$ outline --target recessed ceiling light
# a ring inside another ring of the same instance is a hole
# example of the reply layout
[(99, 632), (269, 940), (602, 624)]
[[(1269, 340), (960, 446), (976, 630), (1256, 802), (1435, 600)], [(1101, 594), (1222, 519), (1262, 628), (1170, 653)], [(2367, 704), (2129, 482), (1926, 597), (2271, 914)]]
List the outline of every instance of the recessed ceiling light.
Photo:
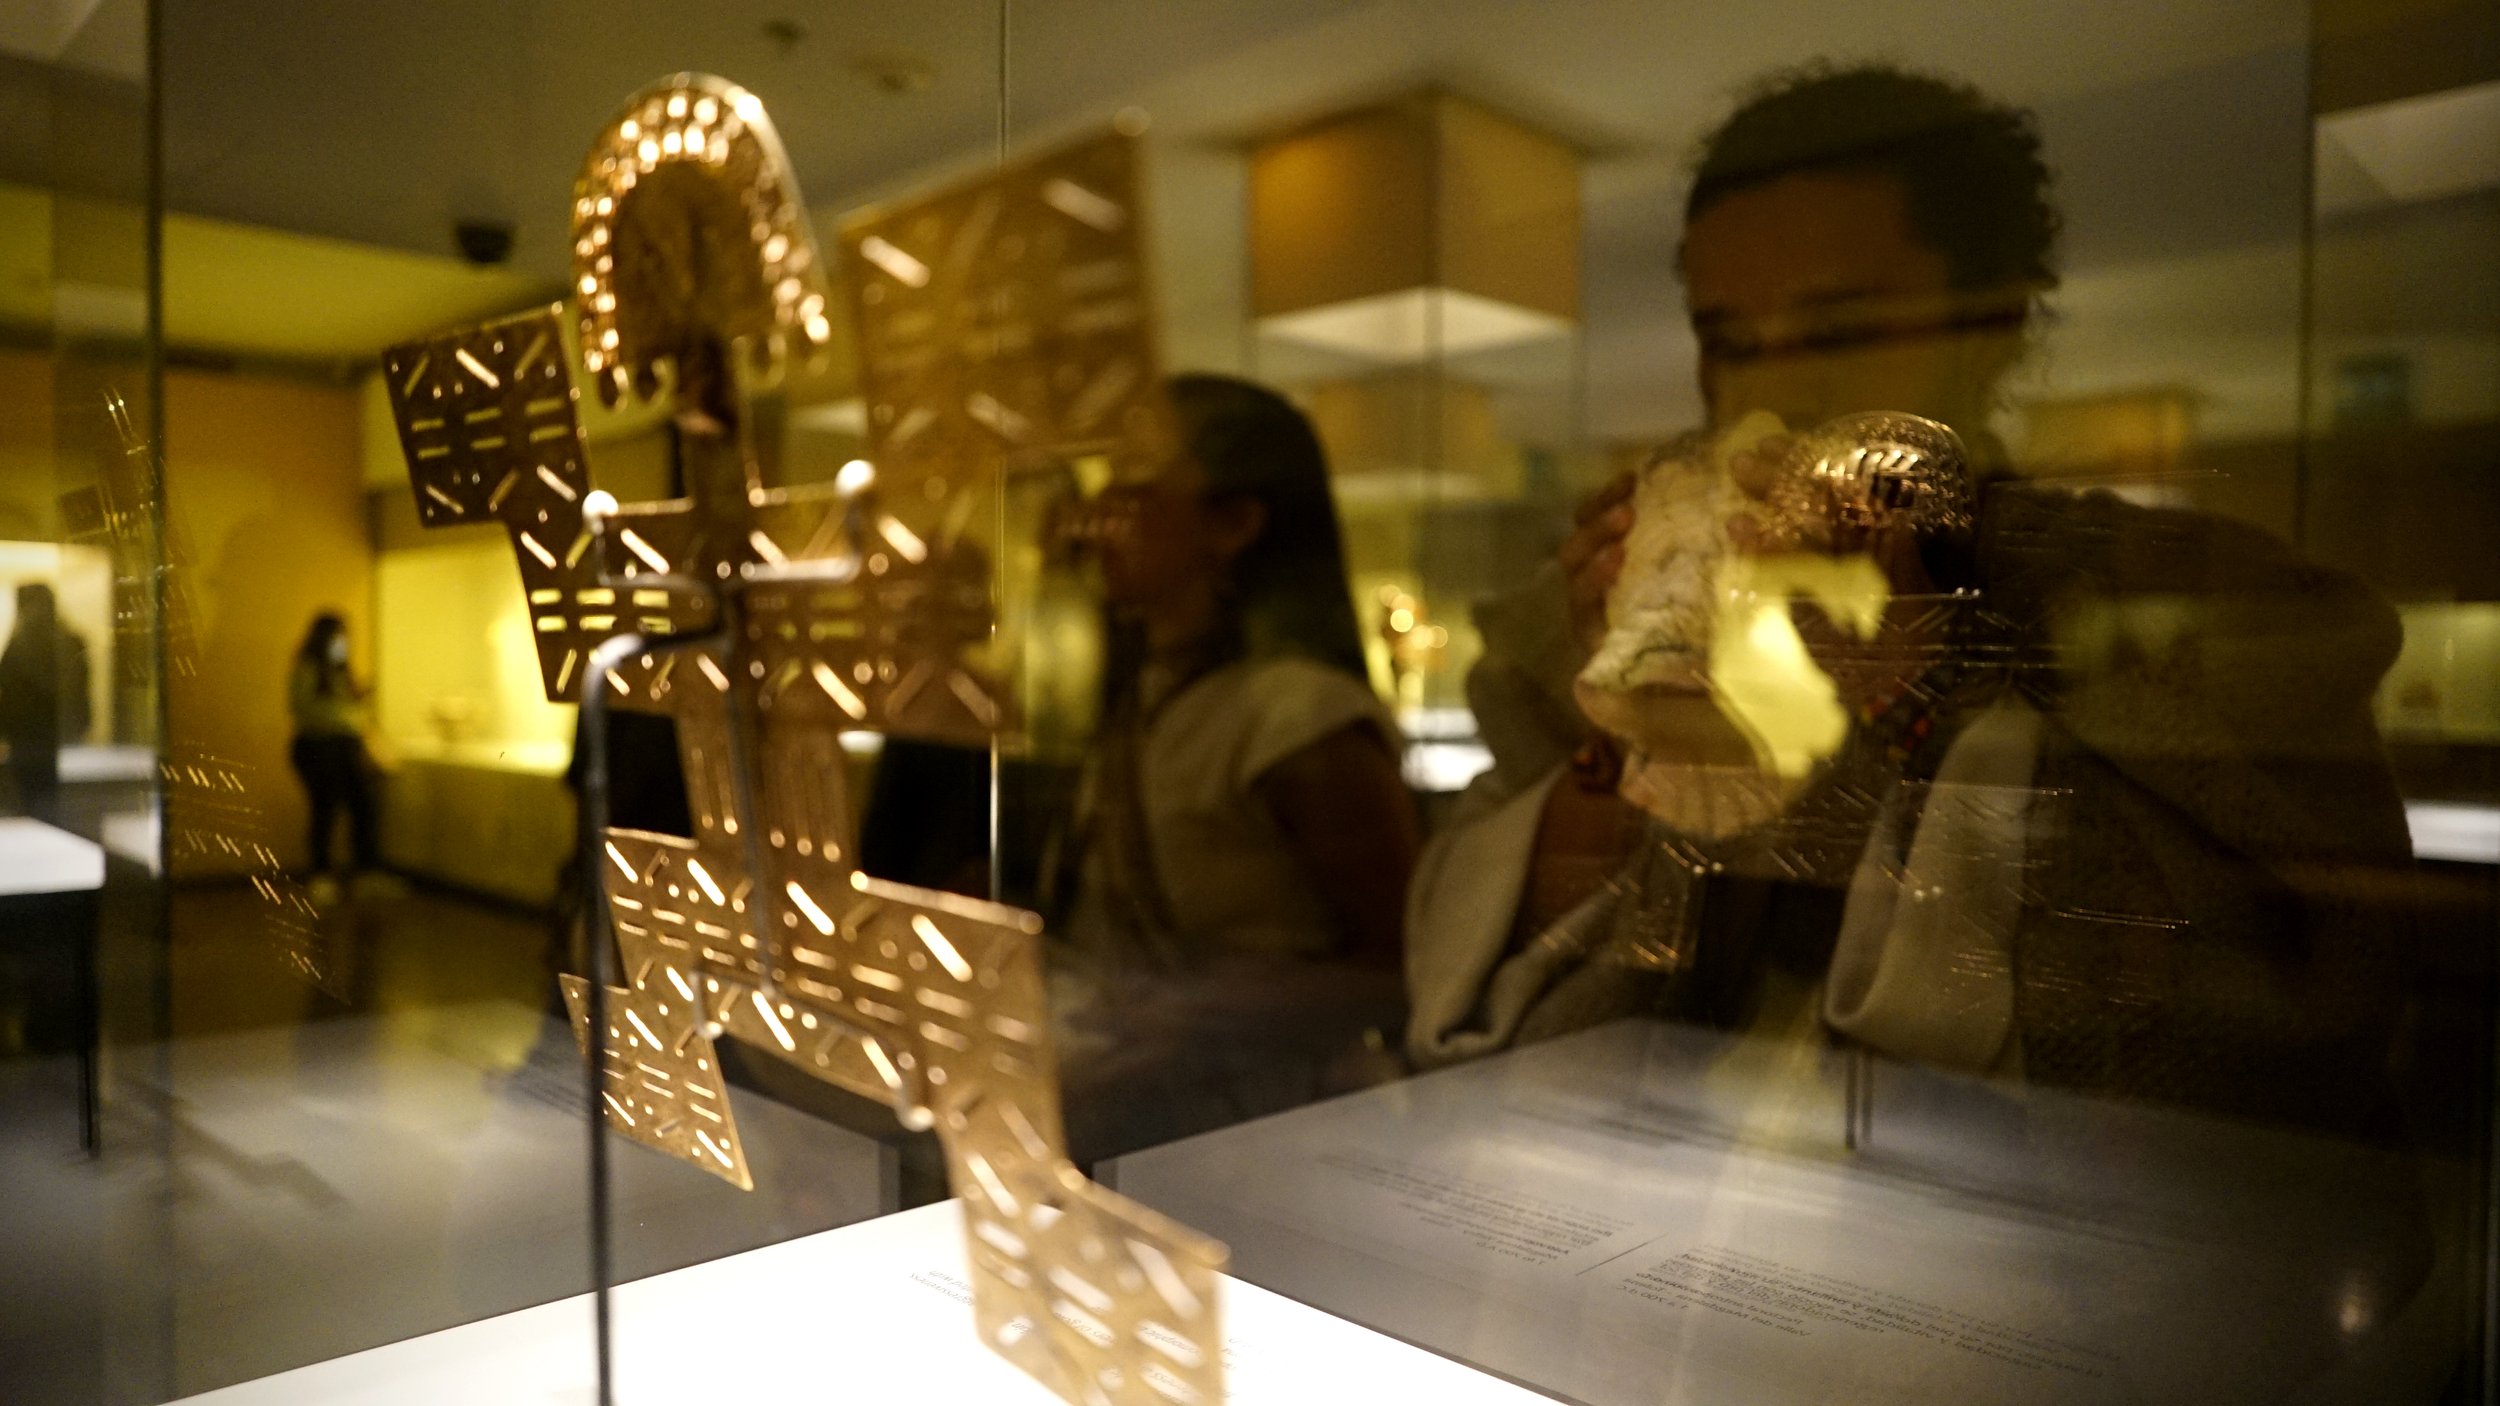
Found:
[(2500, 186), (2500, 80), (2335, 113), (2318, 119), (2320, 146), (2345, 159), (2322, 165), (2319, 201), (2322, 213), (2435, 200)]

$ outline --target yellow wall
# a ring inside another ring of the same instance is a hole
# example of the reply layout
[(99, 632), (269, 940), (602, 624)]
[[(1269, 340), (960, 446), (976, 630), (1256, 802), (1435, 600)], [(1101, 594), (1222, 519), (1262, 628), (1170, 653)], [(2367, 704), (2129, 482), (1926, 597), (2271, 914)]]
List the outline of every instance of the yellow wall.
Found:
[(0, 540), (47, 541), (56, 531), (56, 496), (53, 368), (48, 357), (32, 350), (0, 349)]
[(180, 569), (188, 582), (199, 659), (191, 677), (169, 667), (169, 714), (173, 745), (207, 750), (244, 765), (266, 840), (289, 866), (305, 863), (305, 803), (288, 763), (287, 675), (293, 653), (314, 613), (335, 608), (347, 618), (357, 676), (369, 679), (373, 661), (368, 624), (372, 563), (360, 473), (360, 427), (353, 390), (271, 378), (174, 370), (165, 377), (168, 512)]
[(0, 349), (0, 639), (14, 625), (14, 586), (39, 580), (55, 586), (61, 620), (85, 640), (88, 649), (91, 729), (80, 741), (105, 742), (115, 737), (114, 636), (112, 609), (112, 560), (101, 548), (55, 544), (60, 528), (57, 508), (62, 476), (57, 461), (53, 368), (49, 358), (33, 351)]
[(2486, 745), (2500, 743), (2500, 602), (2432, 602), (2399, 606), (2405, 628), (2402, 654), (2381, 686), (2378, 703), (2381, 724), (2391, 739)]
[(378, 561), (376, 638), (384, 682), (377, 695), (379, 731), (394, 751), (407, 757), (464, 756), (526, 770), (561, 772), (570, 754), (574, 708), (547, 701), (513, 548), (500, 528), (436, 534), (450, 540), (386, 552)]

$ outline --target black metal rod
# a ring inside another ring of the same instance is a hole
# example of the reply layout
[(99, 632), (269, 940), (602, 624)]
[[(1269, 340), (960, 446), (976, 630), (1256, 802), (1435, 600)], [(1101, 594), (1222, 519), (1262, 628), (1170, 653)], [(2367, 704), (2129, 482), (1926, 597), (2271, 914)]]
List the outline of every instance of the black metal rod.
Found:
[(598, 1406), (614, 1406), (610, 1293), (613, 1275), (608, 1147), (606, 1140), (604, 1042), (612, 934), (601, 874), (609, 800), (608, 711), (607, 675), (616, 664), (644, 650), (644, 639), (636, 633), (608, 639), (589, 656), (582, 683), (582, 739), (587, 752), (580, 790), (580, 879), (584, 914), (585, 1034), (583, 1053), (589, 1121), (589, 1223)]

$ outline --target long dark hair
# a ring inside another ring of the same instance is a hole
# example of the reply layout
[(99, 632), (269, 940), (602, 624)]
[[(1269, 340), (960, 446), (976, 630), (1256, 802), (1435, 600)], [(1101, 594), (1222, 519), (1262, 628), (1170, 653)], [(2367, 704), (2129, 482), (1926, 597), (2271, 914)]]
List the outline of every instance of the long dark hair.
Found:
[[(1243, 379), (1195, 372), (1172, 377), (1167, 384), (1186, 450), (1204, 471), (1209, 499), (1256, 501), (1264, 510), (1264, 527), (1231, 564), (1223, 591), (1229, 654), (1250, 658), (1300, 656), (1367, 680), (1368, 674), (1347, 583), (1343, 544), (1324, 451), (1308, 419), (1278, 392)], [(1115, 691), (1137, 658), (1131, 642), (1115, 639), (1112, 655)]]
[(314, 616), (296, 653), (298, 667), (308, 664), (315, 668), (316, 690), (324, 696), (354, 693), (345, 663), (332, 657), (332, 644), (346, 632), (346, 621), (337, 611), (324, 611)]

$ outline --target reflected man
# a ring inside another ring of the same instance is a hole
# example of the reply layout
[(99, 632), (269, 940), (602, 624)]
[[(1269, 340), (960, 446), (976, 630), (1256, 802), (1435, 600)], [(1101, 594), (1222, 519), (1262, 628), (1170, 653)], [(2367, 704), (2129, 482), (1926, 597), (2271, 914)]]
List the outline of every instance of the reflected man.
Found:
[[(1631, 805), (1607, 740), (1486, 716), (1498, 761), (1420, 865), (1409, 919), (1410, 1057), (1429, 1067), (1632, 1014), (1661, 1015), (1812, 1046), (1836, 1036), (1928, 1065), (2249, 1115), (2381, 1132), (2398, 925), (2372, 909), (2352, 877), (2407, 859), (2402, 814), (2370, 724), (2368, 701), (2399, 642), (2394, 614), (2356, 583), (2302, 561), (2257, 530), (2204, 515), (2023, 481), (1988, 426), (2050, 288), (2059, 220), (2033, 119), (1960, 84), (1877, 67), (1814, 68), (1777, 78), (1708, 138), (1687, 203), (1682, 263), (1713, 439), (1674, 452), (1716, 455), (1751, 504), (1723, 524), (1734, 552), (1842, 555), (1873, 564), (1881, 609), (1852, 629), (1801, 601), (1793, 624), (1847, 726), (1811, 770), (1734, 824), (1701, 791), (1725, 786), (1746, 753), (1723, 690), (1682, 713), (1688, 764), (1648, 778), (1651, 804)], [(1977, 508), (1956, 523), (1862, 527), (1833, 516), (1770, 527), (1791, 438), (1728, 438), (1761, 411), (1792, 432), (1867, 411), (1910, 412), (1958, 431)], [(1488, 651), (1470, 690), (1482, 713), (1525, 699), (1553, 719), (1603, 628), (1635, 519), (1629, 475), (1587, 502), (1554, 570), (1521, 596), (1482, 607)]]

